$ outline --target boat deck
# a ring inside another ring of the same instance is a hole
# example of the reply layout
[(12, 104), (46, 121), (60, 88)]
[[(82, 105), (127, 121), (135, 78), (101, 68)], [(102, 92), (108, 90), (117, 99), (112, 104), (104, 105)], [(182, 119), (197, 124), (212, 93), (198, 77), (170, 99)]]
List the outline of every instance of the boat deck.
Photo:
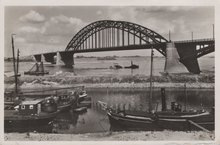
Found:
[(58, 112), (49, 113), (43, 112), (42, 112), (38, 115), (25, 115), (19, 114), (19, 112), (15, 110), (5, 110), (4, 113), (5, 120), (24, 120), (37, 119), (41, 119), (46, 118), (55, 117), (55, 116)]

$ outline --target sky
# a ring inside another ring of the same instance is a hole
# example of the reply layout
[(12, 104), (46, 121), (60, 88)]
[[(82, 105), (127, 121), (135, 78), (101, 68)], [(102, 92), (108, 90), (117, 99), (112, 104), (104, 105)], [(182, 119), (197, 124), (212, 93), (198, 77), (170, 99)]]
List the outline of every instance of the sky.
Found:
[[(198, 6), (194, 7), (184, 6), (177, 7), (171, 6), (164, 6), (160, 7), (156, 6), (142, 6), (144, 7), (136, 6), (137, 7), (129, 6), (120, 7), (112, 6), (7, 6), (5, 9), (5, 20), (4, 24), (5, 32), (5, 57), (11, 56), (11, 34), (17, 34), (14, 36), (15, 44), (15, 49), (19, 48), (21, 57), (33, 54), (58, 51), (63, 51), (69, 42), (75, 34), (88, 24), (100, 20), (121, 20), (136, 23), (148, 28), (158, 33), (167, 39), (168, 39), (169, 31), (171, 32), (171, 41), (182, 40), (190, 40), (193, 31), (193, 39), (212, 38), (213, 36), (214, 12), (214, 7), (208, 6)], [(130, 55), (147, 55), (150, 53), (145, 53), (145, 50), (137, 50), (133, 51), (113, 52), (103, 52), (79, 54), (79, 55), (92, 56), (100, 56), (117, 55), (121, 56)], [(159, 53), (155, 54), (159, 56)]]

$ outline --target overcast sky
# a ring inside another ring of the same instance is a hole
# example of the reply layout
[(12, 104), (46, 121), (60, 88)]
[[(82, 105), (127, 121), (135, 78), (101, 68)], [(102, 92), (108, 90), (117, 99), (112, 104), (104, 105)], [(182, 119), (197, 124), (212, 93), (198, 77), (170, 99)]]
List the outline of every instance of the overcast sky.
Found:
[[(33, 6), (29, 6), (23, 7), (19, 6), (15, 7), (11, 6), (9, 7), (5, 7), (5, 55), (6, 57), (11, 55), (11, 41), (10, 34), (16, 34), (15, 39), (15, 47), (20, 49), (22, 55), (29, 55), (44, 52), (48, 52), (60, 50), (64, 50), (67, 44), (78, 31), (87, 25), (95, 21), (108, 19), (113, 20), (122, 20), (136, 23), (151, 29), (168, 39), (168, 32), (171, 31), (171, 38), (173, 41), (178, 40), (184, 40), (191, 39), (191, 33), (193, 30), (194, 39), (207, 38), (212, 38), (212, 26), (214, 23), (214, 7), (164, 7), (119, 7), (101, 6), (97, 7), (91, 6), (45, 6), (41, 7)], [(145, 55), (142, 50), (140, 51), (124, 51), (120, 53), (116, 52), (95, 53), (83, 54), (84, 55), (93, 55), (97, 56), (104, 55)]]

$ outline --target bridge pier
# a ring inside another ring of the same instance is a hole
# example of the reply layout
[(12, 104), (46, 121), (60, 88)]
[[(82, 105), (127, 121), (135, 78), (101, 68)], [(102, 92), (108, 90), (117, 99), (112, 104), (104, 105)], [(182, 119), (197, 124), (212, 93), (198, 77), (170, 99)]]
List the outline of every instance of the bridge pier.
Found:
[(41, 55), (39, 53), (38, 55), (34, 55), (34, 58), (36, 62), (41, 62)]
[(51, 64), (55, 64), (54, 55), (55, 57), (56, 53), (47, 53), (43, 55), (44, 57), (46, 62), (50, 62)]
[(188, 72), (185, 67), (181, 62), (180, 64), (179, 58), (180, 58), (174, 43), (172, 42), (170, 42), (166, 44), (166, 58), (164, 71), (167, 73), (181, 73)]
[(60, 52), (57, 52), (56, 55), (56, 65), (62, 65), (65, 64), (61, 61), (61, 57)]
[(196, 44), (189, 44), (185, 43), (187, 44), (176, 44), (176, 46), (178, 53), (180, 57), (180, 62), (185, 65), (189, 72), (196, 74), (199, 74), (201, 72), (199, 66), (197, 58)]
[(73, 52), (64, 51), (66, 52), (61, 52), (59, 53), (61, 57), (61, 59), (64, 63), (66, 67), (72, 67), (73, 64), (74, 66), (74, 56), (73, 58), (74, 54)]
[(46, 62), (44, 55), (45, 54), (41, 54), (41, 61), (39, 62)]

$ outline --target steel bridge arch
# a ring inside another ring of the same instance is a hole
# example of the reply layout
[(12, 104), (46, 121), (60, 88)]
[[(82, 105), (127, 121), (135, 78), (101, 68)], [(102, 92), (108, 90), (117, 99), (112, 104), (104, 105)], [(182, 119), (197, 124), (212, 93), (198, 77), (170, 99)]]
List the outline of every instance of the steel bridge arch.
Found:
[[(124, 21), (103, 20), (102, 20), (101, 21), (97, 21), (90, 24), (81, 29), (71, 40), (66, 47), (65, 51), (71, 50), (78, 50), (83, 43), (91, 36), (96, 33), (105, 29), (111, 28), (115, 28), (126, 32), (130, 34), (134, 35), (140, 39), (148, 44), (158, 44), (166, 42), (168, 42), (168, 40), (164, 38), (164, 37), (152, 30), (138, 24), (133, 23)], [(163, 48), (157, 47), (159, 48), (156, 48), (161, 54), (165, 56), (166, 54), (166, 50)]]

